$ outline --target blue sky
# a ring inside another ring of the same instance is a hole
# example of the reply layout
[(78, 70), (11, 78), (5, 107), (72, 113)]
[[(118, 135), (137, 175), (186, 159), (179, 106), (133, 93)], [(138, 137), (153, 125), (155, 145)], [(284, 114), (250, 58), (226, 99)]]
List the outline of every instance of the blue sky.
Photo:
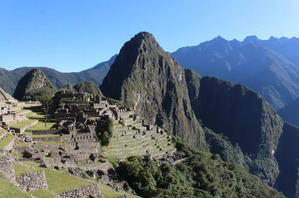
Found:
[(294, 36), (299, 37), (299, 0), (293, 0), (183, 0), (59, 0), (0, 0), (0, 67), (12, 69), (22, 66), (47, 66), (58, 70), (67, 72), (84, 70), (110, 58), (114, 54), (118, 53), (123, 44), (138, 32), (143, 31), (151, 32), (164, 49), (171, 52), (181, 47), (189, 45), (196, 45), (204, 41), (209, 40), (219, 35), (229, 40), (235, 38), (242, 41), (247, 35), (256, 35), (262, 39), (267, 39), (271, 36), (279, 37), (283, 36), (290, 37)]

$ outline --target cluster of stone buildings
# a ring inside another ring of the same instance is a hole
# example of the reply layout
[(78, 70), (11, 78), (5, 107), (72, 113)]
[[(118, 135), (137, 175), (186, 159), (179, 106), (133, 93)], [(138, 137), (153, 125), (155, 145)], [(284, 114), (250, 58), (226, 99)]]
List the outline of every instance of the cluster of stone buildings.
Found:
[(16, 107), (17, 105), (17, 103), (15, 99), (14, 99), (5, 92), (0, 87), (0, 125), (6, 125), (18, 122), (19, 121), (26, 119), (26, 116), (21, 113), (16, 111), (12, 111), (10, 107)]

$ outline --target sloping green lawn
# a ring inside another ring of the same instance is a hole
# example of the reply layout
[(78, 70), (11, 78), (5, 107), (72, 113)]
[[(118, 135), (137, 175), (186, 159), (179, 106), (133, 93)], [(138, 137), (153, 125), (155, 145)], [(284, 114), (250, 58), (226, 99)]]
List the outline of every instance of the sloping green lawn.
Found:
[(25, 193), (17, 188), (17, 187), (10, 183), (9, 182), (9, 181), (5, 179), (0, 175), (0, 198), (29, 198), (29, 196)]
[(0, 149), (2, 149), (6, 146), (13, 140), (14, 136), (8, 133), (7, 134), (6, 136), (1, 139), (0, 140)]
[(9, 124), (8, 126), (12, 128), (18, 128), (18, 129), (26, 125), (35, 121), (34, 119), (25, 119), (27, 120), (23, 120), (14, 124)]
[(53, 127), (56, 123), (54, 122), (47, 122), (45, 126), (45, 122), (43, 122), (39, 121), (37, 124), (27, 129), (28, 130), (48, 130)]
[(68, 174), (63, 171), (59, 171), (47, 168), (43, 168), (39, 167), (36, 163), (30, 161), (26, 161), (25, 164), (29, 165), (37, 170), (41, 170), (44, 171), (46, 176), (49, 189), (49, 190), (58, 194), (59, 194), (65, 191), (80, 188), (78, 187), (86, 186), (91, 184), (91, 182), (78, 177), (73, 176)]
[(54, 195), (53, 194), (46, 190), (36, 190), (38, 191), (34, 191), (30, 192), (30, 194), (37, 198), (54, 198), (58, 197)]

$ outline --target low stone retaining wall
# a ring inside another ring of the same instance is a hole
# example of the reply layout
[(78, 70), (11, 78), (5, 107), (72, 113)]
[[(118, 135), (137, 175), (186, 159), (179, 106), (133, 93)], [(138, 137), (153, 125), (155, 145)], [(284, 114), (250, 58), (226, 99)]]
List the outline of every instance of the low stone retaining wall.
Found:
[(11, 182), (15, 180), (15, 176), (14, 171), (13, 162), (12, 158), (8, 157), (3, 157), (1, 158), (0, 156), (0, 173)]
[(38, 141), (53, 141), (60, 142), (61, 140), (61, 136), (56, 136), (52, 137), (33, 137), (33, 140)]
[(35, 172), (31, 172), (26, 174), (22, 176), (16, 177), (16, 181), (21, 189), (24, 191), (30, 191), (35, 190), (48, 189), (48, 187), (46, 177), (44, 171), (39, 171)]
[(57, 130), (31, 130), (32, 134), (35, 135), (52, 134), (54, 134), (58, 132)]
[(20, 128), (13, 128), (15, 131), (21, 134), (25, 132), (26, 129), (31, 127), (37, 124), (38, 122), (38, 120), (36, 120)]
[(64, 192), (59, 195), (59, 198), (80, 198), (84, 197), (99, 198), (103, 198), (103, 196), (101, 194), (100, 189), (98, 184), (92, 184), (92, 185), (81, 187), (77, 189), (73, 190), (67, 191)]
[[(15, 136), (10, 143), (5, 146), (3, 150), (9, 151), (13, 149), (14, 148), (15, 140)], [(1, 140), (0, 139), (0, 141), (1, 141)]]

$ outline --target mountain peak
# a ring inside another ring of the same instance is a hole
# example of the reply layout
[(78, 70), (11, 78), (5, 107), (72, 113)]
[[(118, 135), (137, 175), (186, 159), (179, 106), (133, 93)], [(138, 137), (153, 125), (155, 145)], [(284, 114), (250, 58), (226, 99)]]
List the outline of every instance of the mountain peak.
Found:
[(250, 42), (248, 43), (254, 42), (258, 40), (258, 37), (255, 35), (250, 35), (252, 36), (247, 36), (243, 41), (243, 42), (247, 43)]
[(123, 48), (121, 49), (127, 50), (135, 50), (139, 49), (137, 52), (139, 53), (141, 48), (141, 51), (145, 51), (154, 49), (155, 48), (160, 48), (160, 47), (154, 36), (150, 33), (146, 32), (141, 32), (137, 34), (127, 42), (125, 43)]
[(134, 36), (133, 39), (142, 39), (140, 40), (147, 39), (154, 39), (154, 37), (151, 33), (147, 32), (140, 32)]
[(40, 96), (47, 94), (53, 95), (56, 90), (56, 87), (51, 83), (43, 72), (38, 68), (34, 68), (22, 77), (18, 83), (14, 93), (14, 97), (19, 100), (37, 100), (39, 95)]
[(228, 42), (227, 41), (227, 40), (220, 36), (219, 36), (215, 37), (215, 38), (211, 40), (211, 42), (222, 43)]

